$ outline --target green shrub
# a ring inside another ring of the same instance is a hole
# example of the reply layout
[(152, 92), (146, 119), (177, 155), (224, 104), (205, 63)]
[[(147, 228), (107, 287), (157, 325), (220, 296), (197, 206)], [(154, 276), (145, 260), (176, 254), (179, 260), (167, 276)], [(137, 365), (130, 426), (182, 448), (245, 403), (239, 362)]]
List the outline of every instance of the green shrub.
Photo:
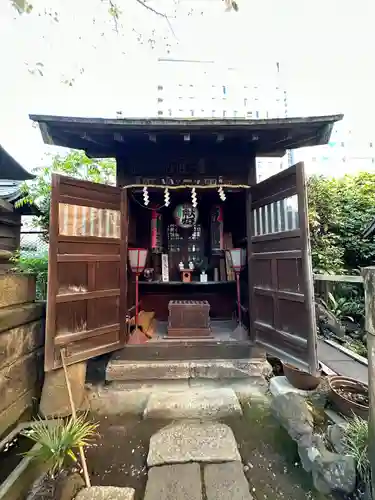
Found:
[(22, 273), (35, 275), (36, 279), (36, 296), (38, 300), (46, 300), (47, 296), (48, 268), (48, 252), (38, 254), (25, 252), (16, 251), (11, 260), (14, 264), (13, 270)]

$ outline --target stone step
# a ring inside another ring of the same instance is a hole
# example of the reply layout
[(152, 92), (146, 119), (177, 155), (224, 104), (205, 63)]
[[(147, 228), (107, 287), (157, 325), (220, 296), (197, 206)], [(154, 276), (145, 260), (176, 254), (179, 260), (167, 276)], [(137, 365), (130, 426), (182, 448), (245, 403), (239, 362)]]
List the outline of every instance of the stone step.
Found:
[(238, 399), (233, 389), (227, 388), (210, 389), (200, 388), (195, 389), (191, 389), (181, 392), (159, 392), (151, 394), (147, 402), (143, 415), (144, 418), (187, 419), (191, 418), (208, 419), (217, 419), (229, 416), (237, 416), (242, 415), (242, 409)]
[(207, 390), (227, 388), (233, 390), (241, 403), (253, 403), (258, 404), (266, 401), (268, 387), (265, 380), (257, 378), (253, 379), (248, 378), (246, 379), (231, 379), (221, 380), (205, 379), (173, 380), (123, 381), (116, 381), (108, 383), (104, 385), (90, 384), (86, 384), (86, 393), (90, 406), (92, 412), (105, 415), (111, 415), (130, 414), (142, 416), (151, 395), (159, 393), (179, 393), (197, 389), (203, 389)]
[(222, 423), (209, 421), (205, 422), (198, 420), (184, 420), (179, 422), (170, 424), (160, 430), (151, 437), (147, 462), (148, 467), (172, 464), (193, 462), (208, 463), (212, 462), (216, 463), (221, 462), (241, 461), (241, 459), (235, 438), (230, 427)]
[(267, 370), (268, 364), (264, 359), (228, 359), (186, 360), (182, 361), (176, 360), (168, 361), (164, 360), (158, 361), (134, 361), (112, 358), (108, 363), (106, 370), (106, 381), (132, 381), (165, 380), (210, 379), (242, 379), (258, 377), (262, 377)]

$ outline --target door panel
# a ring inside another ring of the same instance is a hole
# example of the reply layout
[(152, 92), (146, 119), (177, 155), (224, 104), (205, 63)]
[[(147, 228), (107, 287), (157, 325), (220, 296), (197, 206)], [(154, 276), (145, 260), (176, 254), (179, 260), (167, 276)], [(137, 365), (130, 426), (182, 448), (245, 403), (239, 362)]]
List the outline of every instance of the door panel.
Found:
[(313, 304), (313, 289), (310, 248), (309, 243), (305, 181), (303, 164), (299, 163), (251, 188), (251, 242), (249, 249), (251, 316), (251, 329), (256, 341), (264, 347), (267, 352), (310, 373), (316, 373), (317, 367), (315, 314)]
[(45, 354), (45, 371), (61, 367), (60, 349), (65, 349), (66, 363), (71, 364), (121, 348), (126, 342), (126, 323), (127, 257), (127, 191), (117, 187), (101, 185), (57, 175), (53, 175), (52, 179), (47, 314)]

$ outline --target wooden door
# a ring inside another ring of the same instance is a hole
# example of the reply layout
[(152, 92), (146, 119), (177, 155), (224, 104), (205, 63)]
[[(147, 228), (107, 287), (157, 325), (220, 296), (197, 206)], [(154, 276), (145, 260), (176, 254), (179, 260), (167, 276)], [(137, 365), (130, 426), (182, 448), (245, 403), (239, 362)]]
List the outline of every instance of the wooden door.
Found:
[(126, 336), (127, 252), (127, 191), (118, 187), (97, 184), (53, 174), (52, 181), (50, 224), (48, 291), (45, 355), (45, 370), (49, 371), (61, 366), (60, 350), (64, 347), (67, 364), (71, 364), (121, 348), (126, 342)]
[(315, 373), (317, 368), (316, 329), (313, 301), (313, 288), (308, 226), (307, 203), (304, 169), (303, 163), (299, 163), (252, 187), (249, 199), (251, 206), (249, 257), (250, 311), (251, 332), (267, 352), (278, 357), (282, 360), (311, 373)]

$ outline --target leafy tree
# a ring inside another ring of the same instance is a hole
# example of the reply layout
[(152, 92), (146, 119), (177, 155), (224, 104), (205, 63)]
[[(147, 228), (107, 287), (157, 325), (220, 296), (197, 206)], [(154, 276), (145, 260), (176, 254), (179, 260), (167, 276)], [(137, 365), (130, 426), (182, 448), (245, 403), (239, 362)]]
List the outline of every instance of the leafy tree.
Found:
[(35, 179), (24, 184), (24, 197), (18, 202), (18, 206), (28, 203), (36, 204), (41, 214), (34, 218), (34, 224), (42, 229), (45, 233), (46, 241), (48, 239), (50, 208), (51, 184), (51, 175), (55, 173), (90, 181), (98, 183), (111, 184), (115, 184), (116, 174), (116, 165), (114, 159), (108, 159), (94, 160), (87, 157), (84, 152), (78, 151), (71, 151), (68, 155), (64, 156), (58, 155), (54, 156), (50, 165), (46, 167), (40, 167), (33, 170), (36, 175)]
[(347, 175), (338, 179), (330, 179), (320, 176), (311, 176), (308, 182), (309, 216), (313, 265), (315, 272), (328, 272), (339, 273), (345, 271), (356, 272), (361, 267), (372, 264), (375, 258), (375, 238), (363, 238), (362, 233), (367, 224), (375, 217), (375, 174), (366, 172), (354, 175)]

